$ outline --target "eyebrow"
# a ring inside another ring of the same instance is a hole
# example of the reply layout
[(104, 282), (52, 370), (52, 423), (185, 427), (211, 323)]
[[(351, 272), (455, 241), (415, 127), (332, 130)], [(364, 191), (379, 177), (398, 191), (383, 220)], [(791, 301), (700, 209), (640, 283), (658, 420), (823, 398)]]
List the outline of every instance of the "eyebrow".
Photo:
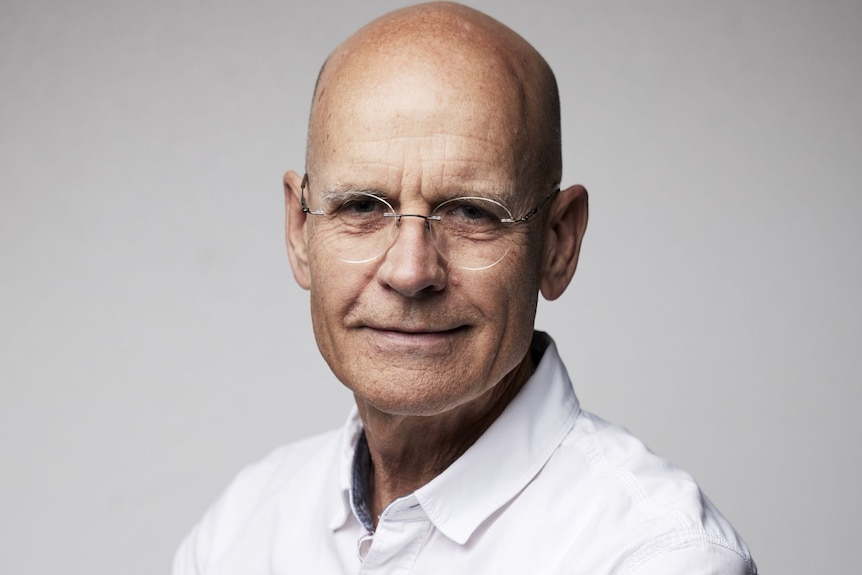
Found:
[(330, 202), (348, 196), (355, 194), (366, 194), (385, 199), (389, 196), (386, 193), (374, 187), (359, 186), (349, 183), (345, 184), (337, 184), (323, 191), (320, 198), (324, 202)]
[[(487, 198), (498, 202), (505, 206), (517, 204), (515, 196), (514, 185), (507, 184), (501, 189), (490, 189), (486, 190), (463, 188), (453, 193), (447, 193), (439, 194), (439, 203), (459, 198), (472, 197)], [(332, 185), (321, 193), (321, 201), (328, 202), (354, 194), (368, 194), (389, 201), (393, 201), (392, 195), (376, 187), (346, 183)]]

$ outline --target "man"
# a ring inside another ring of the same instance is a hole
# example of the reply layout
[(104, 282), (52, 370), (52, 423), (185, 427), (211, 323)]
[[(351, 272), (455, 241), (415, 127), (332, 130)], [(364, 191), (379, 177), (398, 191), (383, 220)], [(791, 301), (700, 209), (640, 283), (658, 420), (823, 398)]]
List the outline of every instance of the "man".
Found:
[(560, 190), (561, 166), (559, 103), (554, 76), (540, 55), (518, 35), (489, 17), (457, 4), (436, 3), (398, 10), (371, 23), (341, 45), (326, 61), (313, 96), (305, 175), (290, 171), (285, 176), (287, 247), (295, 279), (310, 292), (314, 332), (320, 350), (336, 377), (354, 393), (357, 407), (344, 429), (287, 446), (243, 472), (187, 539), (175, 559), (175, 575), (379, 573), (753, 574), (757, 571), (743, 542), (686, 474), (655, 456), (625, 432), (581, 410), (551, 338), (533, 330), (538, 293), (551, 301), (562, 294), (573, 276), (587, 222), (587, 192), (579, 185)]

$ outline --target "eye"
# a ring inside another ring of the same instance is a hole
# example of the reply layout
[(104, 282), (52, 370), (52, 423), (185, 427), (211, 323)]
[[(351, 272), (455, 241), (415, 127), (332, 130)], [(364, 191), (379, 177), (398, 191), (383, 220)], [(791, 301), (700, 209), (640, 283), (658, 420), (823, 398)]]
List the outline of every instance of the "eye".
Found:
[(392, 210), (382, 199), (370, 194), (356, 192), (336, 199), (332, 202), (332, 206), (328, 213), (344, 220), (353, 221), (382, 218), (384, 213)]
[(435, 210), (436, 214), (440, 215), (452, 225), (467, 226), (481, 226), (486, 227), (500, 225), (501, 219), (509, 217), (508, 211), (495, 201), (489, 199), (468, 197), (470, 198), (457, 198), (443, 203)]
[(449, 215), (460, 218), (465, 220), (474, 221), (480, 220), (492, 217), (487, 211), (476, 205), (464, 203), (460, 203), (452, 208), (449, 212)]
[(369, 214), (382, 209), (382, 204), (379, 200), (365, 199), (357, 199), (346, 202), (340, 209), (342, 211), (357, 214)]
[(503, 228), (502, 220), (509, 217), (508, 212), (502, 205), (491, 199), (476, 197), (461, 197), (444, 202), (435, 210), (434, 214), (441, 216), (441, 224), (446, 233), (452, 238), (457, 238), (473, 240), (490, 240), (498, 237)]

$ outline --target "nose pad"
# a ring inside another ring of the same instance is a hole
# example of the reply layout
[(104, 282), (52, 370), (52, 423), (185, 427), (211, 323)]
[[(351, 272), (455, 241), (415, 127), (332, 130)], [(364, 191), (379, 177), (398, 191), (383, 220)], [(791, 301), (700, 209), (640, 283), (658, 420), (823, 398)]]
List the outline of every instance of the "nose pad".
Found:
[(426, 236), (426, 240), (433, 246), (438, 255), (444, 255), (440, 248), (437, 237), (432, 229), (431, 221), (439, 220), (439, 217), (433, 216), (427, 216), (419, 214), (397, 214), (396, 225), (398, 229), (393, 235), (391, 248), (395, 243), (399, 241), (400, 234), (400, 230), (402, 223), (402, 218), (419, 218), (423, 220), (422, 224), (424, 228)]
[[(430, 220), (428, 216), (413, 214), (402, 214), (396, 222), (397, 230), (393, 238), (393, 242), (386, 251), (377, 273), (380, 282), (408, 297), (415, 297), (423, 293), (442, 290), (446, 286), (447, 277), (446, 264), (430, 232)], [(404, 224), (402, 218), (421, 218), (426, 220), (422, 223), (424, 230), (412, 229)], [(418, 232), (422, 237), (415, 236)]]

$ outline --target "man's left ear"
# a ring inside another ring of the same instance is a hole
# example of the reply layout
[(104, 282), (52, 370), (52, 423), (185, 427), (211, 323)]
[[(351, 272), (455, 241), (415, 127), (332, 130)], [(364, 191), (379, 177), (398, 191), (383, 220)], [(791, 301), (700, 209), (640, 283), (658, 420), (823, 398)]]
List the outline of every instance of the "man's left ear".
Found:
[(582, 241), (586, 230), (588, 218), (588, 192), (582, 185), (575, 185), (559, 192), (551, 207), (545, 241), (540, 282), (541, 293), (548, 300), (557, 299), (566, 289), (575, 273)]

